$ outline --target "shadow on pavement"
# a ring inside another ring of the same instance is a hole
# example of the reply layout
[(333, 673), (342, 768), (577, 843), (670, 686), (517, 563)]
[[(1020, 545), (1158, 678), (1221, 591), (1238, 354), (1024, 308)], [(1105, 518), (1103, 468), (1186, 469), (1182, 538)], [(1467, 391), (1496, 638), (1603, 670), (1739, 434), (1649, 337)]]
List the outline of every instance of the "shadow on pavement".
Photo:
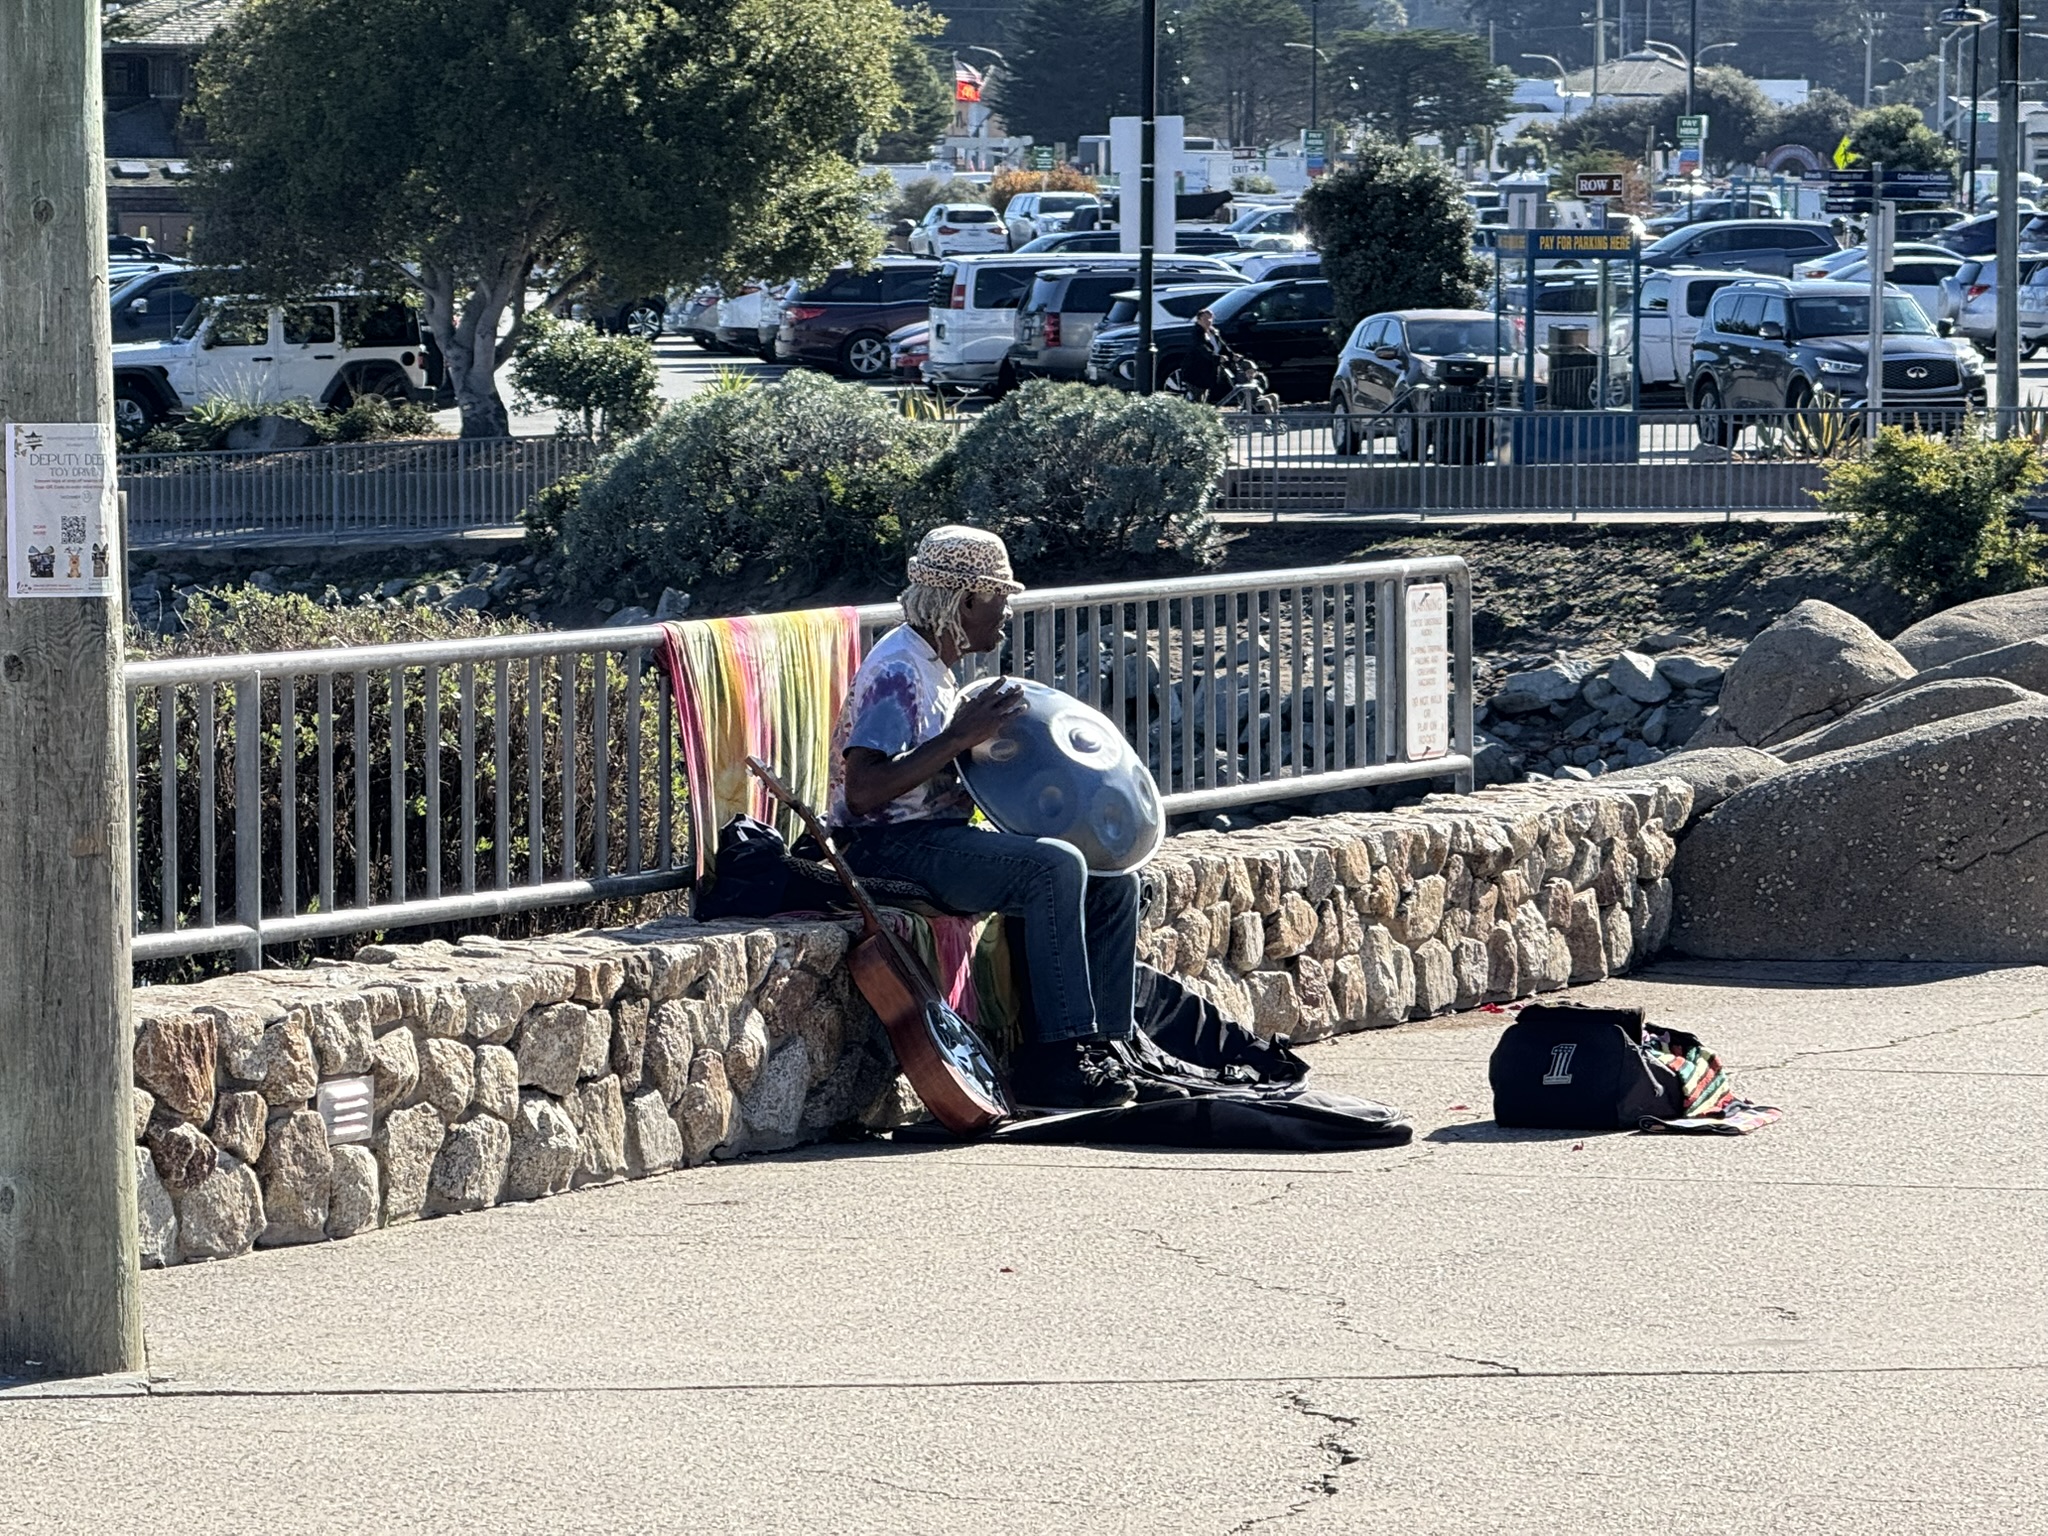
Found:
[(1754, 989), (1880, 988), (1917, 986), (1935, 982), (2030, 968), (2022, 964), (1859, 961), (1723, 961), (1678, 957), (1658, 962), (1614, 980), (1653, 984), (1662, 983)]

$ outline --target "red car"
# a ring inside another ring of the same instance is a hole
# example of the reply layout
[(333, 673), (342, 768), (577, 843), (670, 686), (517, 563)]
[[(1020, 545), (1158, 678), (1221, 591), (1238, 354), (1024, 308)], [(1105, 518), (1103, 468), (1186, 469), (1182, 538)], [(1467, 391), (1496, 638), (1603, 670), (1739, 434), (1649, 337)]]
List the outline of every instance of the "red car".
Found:
[(839, 373), (858, 380), (886, 380), (890, 372), (889, 336), (897, 329), (926, 317), (939, 264), (930, 260), (883, 257), (873, 266), (858, 272), (848, 265), (836, 269), (822, 282), (797, 294), (785, 303), (775, 346), (776, 360)]
[(896, 330), (888, 338), (892, 375), (900, 383), (923, 387), (922, 369), (929, 356), (930, 331), (929, 320), (920, 320)]

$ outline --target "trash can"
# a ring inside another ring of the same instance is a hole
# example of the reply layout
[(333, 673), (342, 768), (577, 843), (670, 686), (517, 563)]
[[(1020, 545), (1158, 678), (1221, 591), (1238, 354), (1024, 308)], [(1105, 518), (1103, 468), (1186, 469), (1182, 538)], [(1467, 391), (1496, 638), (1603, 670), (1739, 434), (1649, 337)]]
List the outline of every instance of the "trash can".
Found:
[(1590, 345), (1591, 329), (1585, 325), (1557, 326), (1549, 332), (1545, 347), (1548, 370), (1548, 406), (1554, 410), (1589, 410), (1595, 406), (1599, 358)]

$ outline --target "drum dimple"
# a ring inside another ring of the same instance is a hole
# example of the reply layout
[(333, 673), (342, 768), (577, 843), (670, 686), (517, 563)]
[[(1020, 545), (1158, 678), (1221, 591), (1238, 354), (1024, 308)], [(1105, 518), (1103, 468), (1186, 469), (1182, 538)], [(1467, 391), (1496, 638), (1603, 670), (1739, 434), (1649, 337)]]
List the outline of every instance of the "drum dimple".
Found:
[[(1006, 723), (1000, 734), (962, 757), (959, 765), (964, 783), (987, 819), (1002, 831), (1069, 842), (1081, 852), (1092, 873), (1115, 873), (1135, 869), (1155, 853), (1164, 835), (1164, 810), (1151, 772), (1108, 716), (1047, 685), (1023, 679), (1007, 679), (1022, 692), (1026, 709)], [(969, 686), (966, 696), (1005, 679), (986, 679)]]

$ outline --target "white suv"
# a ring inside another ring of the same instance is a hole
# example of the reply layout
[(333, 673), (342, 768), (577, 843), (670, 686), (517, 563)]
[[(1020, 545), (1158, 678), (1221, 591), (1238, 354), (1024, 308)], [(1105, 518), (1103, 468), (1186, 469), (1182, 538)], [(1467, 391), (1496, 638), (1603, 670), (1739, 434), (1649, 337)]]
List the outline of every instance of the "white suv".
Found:
[(991, 205), (972, 203), (949, 203), (934, 205), (909, 234), (908, 243), (911, 253), (940, 258), (955, 254), (998, 252), (1007, 250), (1008, 234), (996, 211)]
[(1073, 191), (1022, 192), (1013, 197), (1004, 209), (1004, 224), (1012, 250), (1040, 236), (1065, 230), (1075, 214), (1085, 207), (1100, 209), (1100, 201), (1093, 194)]
[(197, 305), (172, 339), (114, 346), (113, 363), (116, 426), (126, 441), (214, 396), (258, 405), (305, 399), (327, 408), (345, 407), (361, 396), (376, 394), (394, 402), (424, 398), (427, 391), (426, 353), (416, 313), (400, 301), (336, 294), (277, 306), (246, 299), (225, 299)]

